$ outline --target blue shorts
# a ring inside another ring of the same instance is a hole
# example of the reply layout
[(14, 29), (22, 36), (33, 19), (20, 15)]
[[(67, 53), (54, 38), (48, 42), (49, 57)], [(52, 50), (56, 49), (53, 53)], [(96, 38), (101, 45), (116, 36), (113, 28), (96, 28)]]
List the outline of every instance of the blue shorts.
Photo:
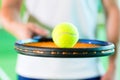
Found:
[[(45, 79), (38, 79), (28, 78), (18, 75), (18, 80), (47, 80)], [(95, 78), (83, 79), (82, 80), (100, 80), (101, 77), (93, 77)], [(80, 80), (82, 79), (74, 79), (76, 80)], [(49, 79), (48, 78), (48, 80), (49, 80)], [(51, 80), (51, 79), (50, 78), (50, 80)], [(56, 79), (55, 78), (55, 80), (56, 80)]]

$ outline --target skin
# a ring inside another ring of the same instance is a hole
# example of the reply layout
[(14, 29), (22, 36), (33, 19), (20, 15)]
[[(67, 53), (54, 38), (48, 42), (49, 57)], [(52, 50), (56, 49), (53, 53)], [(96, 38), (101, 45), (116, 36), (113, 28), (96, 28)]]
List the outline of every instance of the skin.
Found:
[(116, 66), (115, 62), (116, 62), (117, 53), (117, 49), (118, 45), (117, 46), (119, 39), (119, 30), (120, 32), (119, 26), (120, 28), (119, 21), (120, 17), (119, 16), (119, 11), (117, 6), (115, 2), (117, 1), (113, 0), (102, 0), (103, 2), (104, 7), (106, 12), (106, 20), (107, 18), (106, 24), (107, 22), (106, 26), (107, 30), (106, 28), (107, 32), (107, 37), (108, 41), (113, 42), (115, 45), (115, 54), (109, 57), (109, 62), (108, 69), (106, 73), (101, 79), (102, 80), (114, 80)]
[[(42, 29), (38, 28), (38, 25), (33, 23), (23, 23), (20, 17), (20, 9), (22, 2), (22, 0), (2, 0), (2, 5), (1, 12), (0, 16), (1, 15), (2, 22), (4, 26), (5, 29), (16, 37), (16, 38), (21, 39), (27, 39), (33, 37), (33, 35), (40, 35), (45, 36), (47, 35), (47, 31), (46, 31)], [(106, 14), (106, 23), (107, 37), (108, 41), (113, 42), (115, 44), (116, 48), (115, 47), (116, 51), (115, 54), (109, 57), (109, 63), (107, 71), (105, 74), (105, 75), (102, 76), (101, 80), (114, 80), (114, 78), (116, 67), (115, 60), (116, 62), (117, 47), (119, 36), (119, 13), (118, 8), (115, 2), (115, 0), (102, 0)]]
[(26, 23), (22, 22), (21, 18), (20, 17), (20, 10), (22, 2), (22, 0), (2, 0), (1, 14), (2, 22), (4, 26), (4, 28), (18, 39), (23, 39), (21, 40), (26, 39), (33, 37), (35, 35), (40, 35), (45, 36), (47, 35), (47, 31), (40, 28), (39, 28), (37, 24), (31, 23)]

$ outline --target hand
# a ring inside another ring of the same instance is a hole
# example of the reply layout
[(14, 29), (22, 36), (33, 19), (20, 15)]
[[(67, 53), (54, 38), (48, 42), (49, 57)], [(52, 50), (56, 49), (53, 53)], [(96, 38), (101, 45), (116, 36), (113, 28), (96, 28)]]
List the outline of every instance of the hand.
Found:
[(9, 26), (12, 26), (8, 29), (7, 30), (17, 38), (22, 40), (31, 38), (36, 35), (47, 36), (47, 31), (42, 29), (35, 24), (33, 23), (22, 24), (18, 23), (11, 23), (13, 24)]
[(105, 74), (105, 75), (102, 76), (101, 80), (114, 80), (115, 73), (115, 69), (110, 67)]

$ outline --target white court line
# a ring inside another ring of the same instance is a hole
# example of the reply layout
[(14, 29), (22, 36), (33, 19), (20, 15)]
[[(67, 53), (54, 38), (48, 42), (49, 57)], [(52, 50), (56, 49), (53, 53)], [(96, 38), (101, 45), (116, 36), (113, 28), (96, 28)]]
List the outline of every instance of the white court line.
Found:
[(10, 79), (4, 71), (0, 68), (0, 80), (10, 80)]

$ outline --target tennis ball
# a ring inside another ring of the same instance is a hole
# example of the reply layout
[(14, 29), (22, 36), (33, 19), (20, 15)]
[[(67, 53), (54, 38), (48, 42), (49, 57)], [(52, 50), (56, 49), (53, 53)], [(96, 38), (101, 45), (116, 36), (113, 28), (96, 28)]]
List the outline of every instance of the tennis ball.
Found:
[(61, 23), (57, 25), (56, 25), (52, 32), (52, 38), (54, 42), (58, 47), (63, 48), (70, 48), (74, 46), (77, 42), (79, 38), (79, 34), (76, 28), (73, 24), (66, 22), (62, 23)]

